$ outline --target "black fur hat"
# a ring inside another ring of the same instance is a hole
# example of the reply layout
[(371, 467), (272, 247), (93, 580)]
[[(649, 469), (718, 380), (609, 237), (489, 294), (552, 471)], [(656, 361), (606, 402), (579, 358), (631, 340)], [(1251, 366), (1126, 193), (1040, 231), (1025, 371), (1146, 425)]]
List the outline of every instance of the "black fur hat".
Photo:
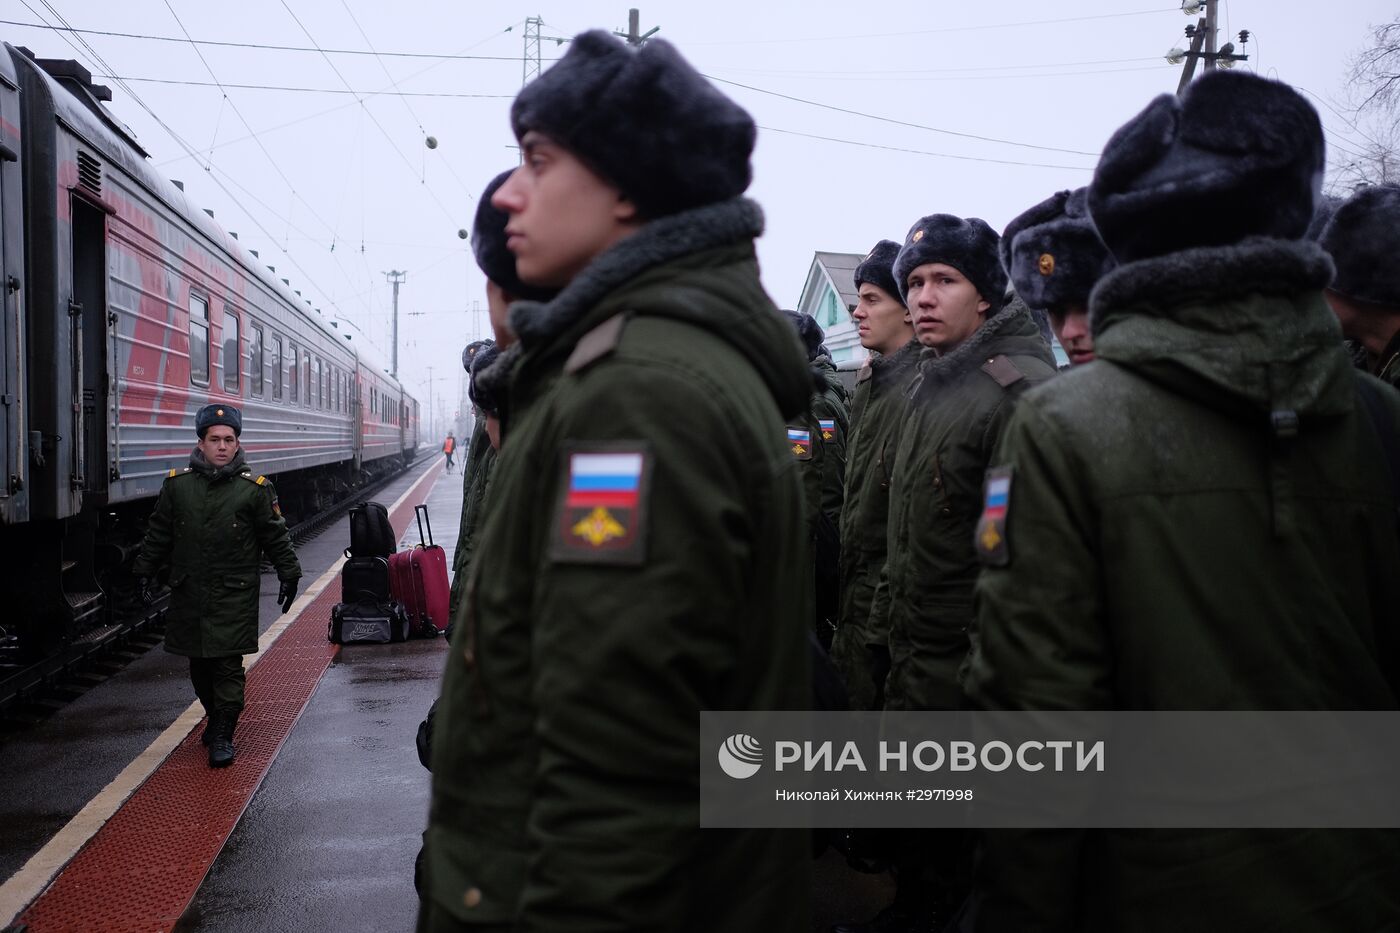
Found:
[(782, 312), (793, 325), (799, 338), (802, 342), (809, 362), (815, 359), (821, 353), (824, 334), (820, 326), (813, 316), (784, 308)]
[(868, 283), (875, 285), (892, 297), (902, 301), (902, 293), (896, 283), (892, 270), (900, 249), (899, 244), (887, 239), (881, 239), (855, 269), (853, 279), (854, 286), (858, 292), (861, 284)]
[(224, 404), (210, 404), (200, 409), (196, 416), (195, 425), (197, 436), (202, 440), (210, 427), (217, 425), (229, 426), (233, 431), (236, 437), (241, 436), (241, 411), (235, 406)]
[(1030, 308), (1040, 310), (1076, 305), (1087, 307), (1089, 294), (1098, 280), (1115, 266), (1114, 260), (1100, 239), (1087, 210), (1087, 187), (1071, 191), (1061, 191), (1013, 219), (1000, 239), (1000, 256), (1017, 293)]
[(1339, 205), (1322, 232), (1319, 243), (1332, 257), (1337, 272), (1329, 288), (1347, 297), (1391, 308), (1400, 308), (1400, 222), (1400, 186), (1373, 186), (1359, 189)]
[(513, 169), (498, 174), (486, 187), (479, 200), (474, 220), (471, 242), (476, 261), (483, 274), (514, 299), (547, 301), (557, 294), (557, 290), (530, 286), (520, 280), (516, 272), (515, 257), (506, 247), (505, 228), (509, 219), (509, 214), (491, 205), (491, 198), (512, 173)]
[(487, 347), (495, 345), (494, 339), (486, 338), (487, 339), (474, 340), (465, 346), (462, 355), (462, 364), (465, 371), (469, 374), (471, 374), (472, 362), (478, 352)]
[(471, 376), (468, 387), (469, 400), (487, 415), (498, 416), (500, 412), (500, 399), (477, 377), (498, 358), (500, 350), (494, 343), (479, 350), (472, 361)]
[(965, 219), (947, 214), (934, 214), (922, 218), (911, 227), (893, 265), (893, 274), (901, 302), (907, 305), (907, 278), (913, 269), (928, 263), (942, 263), (957, 269), (976, 287), (982, 299), (991, 305), (987, 315), (995, 314), (1004, 305), (1008, 279), (1000, 259), (998, 250), (999, 236), (985, 221), (975, 217)]
[(654, 38), (637, 50), (600, 29), (578, 34), (560, 61), (520, 91), (511, 108), (512, 128), (518, 139), (535, 129), (574, 154), (623, 192), (647, 220), (736, 197), (746, 191), (751, 179), (750, 155), (755, 141), (755, 125), (748, 113), (705, 80), (668, 42)]
[(1213, 71), (1191, 84), (1182, 97), (1162, 94), (1119, 130), (1108, 141), (1089, 188), (1089, 210), (1104, 242), (1121, 263), (1194, 248), (1232, 244), (1253, 235), (1297, 240), (1306, 232), (1319, 193), (1325, 158), (1322, 130), (1316, 110), (1290, 86), (1243, 72)]

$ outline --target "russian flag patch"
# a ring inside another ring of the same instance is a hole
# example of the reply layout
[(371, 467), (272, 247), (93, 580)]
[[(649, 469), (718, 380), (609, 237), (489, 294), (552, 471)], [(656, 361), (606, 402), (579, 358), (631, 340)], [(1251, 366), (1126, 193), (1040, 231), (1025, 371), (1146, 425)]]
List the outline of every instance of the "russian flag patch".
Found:
[(809, 460), (812, 456), (812, 442), (810, 430), (788, 427), (786, 433), (788, 446), (796, 459), (803, 460)]
[(981, 562), (987, 566), (1004, 567), (1010, 564), (1009, 542), (1007, 538), (1007, 517), (1009, 510), (1013, 471), (1012, 466), (998, 466), (987, 470), (984, 489), (984, 507), (975, 530), (974, 543)]
[(561, 499), (554, 528), (551, 556), (555, 561), (592, 563), (641, 564), (645, 558), (644, 521), (646, 493), (649, 482), (651, 460), (649, 452), (638, 445), (605, 449), (574, 447), (564, 452)]

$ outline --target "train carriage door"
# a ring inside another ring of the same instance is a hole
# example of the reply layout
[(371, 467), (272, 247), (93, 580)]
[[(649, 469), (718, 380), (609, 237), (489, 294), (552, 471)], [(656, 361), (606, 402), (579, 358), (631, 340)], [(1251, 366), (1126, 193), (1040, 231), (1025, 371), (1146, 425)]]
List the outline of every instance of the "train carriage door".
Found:
[[(74, 442), (71, 446), (71, 486), (76, 491), (81, 490), (84, 498), (95, 497), (98, 503), (105, 502), (111, 471), (116, 464), (109, 461), (107, 433), (109, 399), (108, 346), (116, 323), (109, 319), (106, 298), (107, 261), (106, 244), (106, 211), (75, 191), (71, 201), (71, 271), (72, 293), (69, 310), (72, 333), (71, 354)], [(80, 176), (86, 161), (92, 162), (94, 172), (101, 172), (95, 160), (86, 160), (80, 152)]]

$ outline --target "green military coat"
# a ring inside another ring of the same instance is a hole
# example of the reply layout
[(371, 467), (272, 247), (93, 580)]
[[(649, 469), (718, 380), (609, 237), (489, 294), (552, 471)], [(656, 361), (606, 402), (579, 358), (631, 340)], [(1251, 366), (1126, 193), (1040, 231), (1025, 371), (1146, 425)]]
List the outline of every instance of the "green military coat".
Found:
[(461, 596), (465, 589), (466, 575), (464, 571), (470, 561), (476, 539), (482, 524), (488, 493), (496, 459), (496, 450), (491, 444), (485, 429), (485, 415), (478, 415), (470, 442), (467, 459), (464, 465), (464, 496), (456, 547), (454, 551), (452, 568), (453, 574), (450, 592), (449, 617), (455, 621), (457, 609), (461, 603)]
[(809, 929), (810, 847), (806, 832), (698, 829), (698, 714), (703, 709), (806, 709), (810, 693), (805, 631), (812, 606), (801, 581), (802, 504), (793, 455), (784, 442), (784, 420), (807, 406), (812, 384), (796, 335), (760, 287), (752, 241), (763, 225), (757, 205), (737, 200), (654, 220), (597, 258), (551, 302), (514, 304), (511, 323), (521, 339), (478, 378), (508, 379), (503, 443), (493, 479), (492, 504), (471, 564), (463, 612), (446, 667), (433, 744), (433, 790), (426, 844), (427, 898), (464, 924), (495, 923), (526, 931), (581, 929), (773, 931)]
[(1375, 374), (1379, 379), (1396, 388), (1400, 388), (1400, 332), (1397, 332), (1383, 352), (1377, 362)]
[[(1259, 239), (1233, 247), (1194, 250), (1125, 265), (1100, 282), (1091, 300), (1096, 359), (1025, 395), (1008, 426), (991, 475), (1009, 479), (1004, 514), (981, 522), (1001, 539), (978, 583), (978, 645), (970, 661), (966, 686), (970, 704), (984, 708), (1050, 710), (1301, 710), (1396, 709), (1400, 673), (1381, 647), (1396, 631), (1400, 581), (1395, 504), (1375, 429), (1357, 389), (1340, 334), (1320, 292), (1332, 273), (1329, 260), (1314, 244)], [(1117, 831), (986, 834), (978, 929), (1150, 933), (1213, 929), (1315, 931), (1382, 930), (1400, 918), (1400, 835), (1393, 831)], [(1372, 380), (1389, 414), (1389, 431), (1400, 430), (1400, 396)]]
[(906, 423), (900, 430), (891, 483), (884, 582), (888, 602), (876, 607), (888, 612), (890, 671), (886, 685), (886, 710), (950, 710), (960, 706), (959, 668), (967, 654), (978, 559), (973, 547), (973, 531), (981, 510), (982, 479), (1016, 399), (1028, 388), (1055, 375), (1054, 361), (1025, 305), (1016, 299), (990, 318), (961, 346), (941, 357), (924, 350), (911, 393)]
[(233, 461), (218, 470), (210, 467), (196, 448), (190, 468), (171, 472), (164, 482), (132, 573), (138, 577), (152, 577), (160, 567), (169, 564), (170, 605), (166, 615), (165, 649), (173, 654), (204, 658), (256, 653), (258, 636), (259, 562), (265, 553), (282, 581), (299, 578), (302, 574), (270, 481), (253, 473), (240, 449)]
[(850, 393), (841, 381), (836, 367), (829, 356), (822, 354), (811, 365), (823, 388), (812, 397), (811, 414), (817, 422), (824, 449), (821, 477), (821, 509), (836, 529), (840, 526), (844, 492), (848, 436), (850, 425)]
[(885, 563), (890, 482), (899, 430), (905, 419), (909, 384), (916, 372), (921, 346), (914, 340), (888, 356), (871, 359), (859, 373), (852, 407), (845, 481), (845, 497), (841, 517), (841, 562), (838, 625), (830, 653), (845, 682), (852, 709), (872, 709), (884, 686), (873, 678), (884, 677), (888, 655), (888, 615), (872, 618), (872, 601)]

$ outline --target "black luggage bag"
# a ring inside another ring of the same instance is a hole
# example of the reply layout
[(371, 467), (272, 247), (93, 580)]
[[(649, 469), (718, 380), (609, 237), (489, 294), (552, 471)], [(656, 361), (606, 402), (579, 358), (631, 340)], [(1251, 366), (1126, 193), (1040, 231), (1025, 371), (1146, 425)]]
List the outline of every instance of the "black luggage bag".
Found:
[(342, 602), (333, 607), (328, 630), (328, 640), (336, 644), (401, 642), (407, 640), (409, 633), (409, 620), (401, 604), (391, 600), (379, 602), (361, 600), (352, 602)]
[(347, 560), (342, 569), (341, 580), (342, 602), (349, 603), (358, 601), (387, 602), (391, 597), (389, 570), (388, 561), (383, 557), (352, 557)]
[(349, 512), (351, 544), (344, 554), (348, 557), (381, 557), (386, 558), (397, 550), (397, 537), (394, 533), (385, 506), (374, 501), (364, 501), (351, 508)]

